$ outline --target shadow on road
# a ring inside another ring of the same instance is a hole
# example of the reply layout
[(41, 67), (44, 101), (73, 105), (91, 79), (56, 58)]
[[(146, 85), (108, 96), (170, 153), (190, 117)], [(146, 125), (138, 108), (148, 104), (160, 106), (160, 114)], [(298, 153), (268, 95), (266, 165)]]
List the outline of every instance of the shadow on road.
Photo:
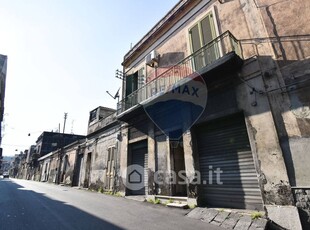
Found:
[(56, 230), (70, 229), (74, 230), (79, 229), (123, 229), (105, 220), (100, 219), (95, 216), (62, 202), (51, 199), (42, 194), (29, 190), (15, 183), (8, 179), (4, 179), (0, 178), (0, 229), (23, 230), (37, 230), (35, 229), (46, 230), (58, 229)]

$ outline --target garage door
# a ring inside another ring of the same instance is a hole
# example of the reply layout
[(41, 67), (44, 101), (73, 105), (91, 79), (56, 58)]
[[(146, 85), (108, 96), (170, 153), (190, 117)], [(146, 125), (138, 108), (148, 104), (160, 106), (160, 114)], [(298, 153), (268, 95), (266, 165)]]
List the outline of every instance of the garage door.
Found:
[[(221, 207), (247, 209), (254, 209), (263, 210), (261, 194), (258, 183), (257, 173), (255, 167), (243, 115), (236, 115), (225, 119), (216, 120), (199, 126), (196, 130), (201, 178), (203, 183), (200, 188), (200, 196), (202, 203), (210, 206)], [(217, 168), (223, 172), (220, 173), (214, 172)]]
[(144, 167), (143, 176), (142, 174), (143, 182), (145, 187), (144, 187), (139, 190), (131, 190), (130, 194), (131, 193), (133, 195), (145, 195), (148, 188), (148, 160), (147, 141), (142, 141), (136, 143), (130, 144), (130, 147), (132, 159), (131, 163), (134, 164), (140, 165), (140, 166)]

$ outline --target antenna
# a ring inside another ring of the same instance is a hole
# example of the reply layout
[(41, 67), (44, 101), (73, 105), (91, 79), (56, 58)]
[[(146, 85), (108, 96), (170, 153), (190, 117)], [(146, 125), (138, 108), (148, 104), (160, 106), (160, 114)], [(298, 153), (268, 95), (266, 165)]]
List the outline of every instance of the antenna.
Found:
[(67, 114), (69, 113), (64, 113), (64, 120), (63, 133), (65, 132), (65, 127), (67, 118)]
[(107, 93), (108, 94), (114, 99), (118, 98), (118, 102), (119, 102), (119, 98), (120, 96), (119, 95), (120, 87), (114, 96), (109, 93), (109, 91), (106, 91)]

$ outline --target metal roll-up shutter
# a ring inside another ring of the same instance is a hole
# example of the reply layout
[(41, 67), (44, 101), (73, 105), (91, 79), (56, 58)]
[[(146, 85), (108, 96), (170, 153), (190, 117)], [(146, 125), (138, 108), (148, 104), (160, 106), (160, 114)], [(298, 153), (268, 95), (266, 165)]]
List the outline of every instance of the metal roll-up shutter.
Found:
[[(259, 188), (257, 175), (252, 154), (245, 124), (243, 115), (235, 115), (225, 119), (221, 119), (201, 125), (197, 129), (197, 143), (199, 158), (199, 162), (202, 184), (200, 188), (200, 197), (203, 204), (211, 206), (232, 208), (249, 209), (255, 209), (262, 210), (263, 208), (261, 193)], [(217, 175), (214, 171), (218, 168), (221, 170), (219, 183), (217, 183)]]
[(147, 194), (148, 184), (148, 158), (147, 143), (146, 141), (142, 141), (140, 142), (134, 143), (130, 145), (131, 147), (132, 160), (131, 162), (132, 164), (136, 164), (141, 166), (144, 167), (144, 171), (142, 176), (144, 185), (146, 187), (139, 189), (141, 190), (131, 190), (131, 194), (134, 195), (143, 195)]

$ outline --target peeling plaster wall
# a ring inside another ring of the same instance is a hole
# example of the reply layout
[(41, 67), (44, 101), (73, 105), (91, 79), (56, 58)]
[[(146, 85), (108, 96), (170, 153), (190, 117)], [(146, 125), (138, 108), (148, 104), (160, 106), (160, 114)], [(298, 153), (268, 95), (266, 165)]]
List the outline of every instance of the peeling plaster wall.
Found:
[(148, 150), (148, 167), (147, 171), (148, 175), (148, 188), (147, 195), (153, 195), (157, 194), (157, 186), (154, 180), (155, 172), (157, 171), (156, 168), (156, 143), (154, 131), (154, 124), (150, 122), (149, 124), (148, 131), (148, 138), (147, 142)]
[[(140, 68), (145, 66), (145, 56), (155, 49), (159, 55), (158, 70), (159, 72), (161, 68), (166, 68), (180, 61), (192, 53), (189, 43), (189, 29), (210, 12), (212, 11), (218, 27), (216, 29), (217, 36), (223, 33), (227, 30), (229, 30), (239, 39), (248, 39), (250, 36), (246, 22), (243, 20), (244, 16), (238, 1), (230, 1), (224, 4), (220, 4), (217, 0), (209, 1), (202, 1), (187, 15), (183, 18), (164, 35), (152, 45), (143, 53), (129, 66), (124, 69), (125, 72), (132, 74)], [(251, 56), (255, 54), (253, 45), (251, 44), (246, 48), (244, 53), (246, 57)], [(150, 75), (154, 74), (154, 68), (147, 66), (146, 77)]]
[[(280, 69), (281, 71), (286, 85), (290, 85), (285, 90), (289, 98), (289, 104), (286, 113), (290, 113), (296, 121), (295, 127), (299, 130), (298, 135), (293, 135), (288, 132), (286, 136), (282, 141), (282, 145), (284, 150), (287, 165), (289, 169), (290, 183), (291, 181), (292, 186), (310, 186), (310, 178), (309, 180), (310, 171), (309, 167), (310, 161), (309, 151), (310, 135), (310, 96), (309, 92), (310, 86), (310, 59), (306, 59), (298, 62), (295, 62)], [(285, 127), (292, 124), (289, 124), (285, 123)]]
[(50, 170), (51, 158), (50, 156), (49, 158), (45, 159), (41, 162), (40, 161), (41, 167), (41, 181), (46, 182), (44, 181), (48, 181), (49, 177)]
[[(67, 150), (65, 148), (64, 153), (64, 155), (62, 163), (62, 178), (61, 177), (62, 183), (63, 183), (67, 185), (72, 185), (73, 178), (74, 174), (74, 170), (76, 157), (76, 153), (79, 143)], [(65, 162), (64, 158), (67, 158), (67, 162)], [(65, 171), (63, 171), (64, 167), (65, 169)]]
[[(278, 136), (273, 117), (270, 107), (268, 95), (265, 94), (253, 93), (251, 88), (247, 85), (251, 85), (258, 89), (264, 89), (264, 82), (259, 70), (258, 60), (255, 57), (253, 60), (249, 60), (245, 63), (245, 67), (241, 73), (241, 77), (247, 81), (247, 84), (240, 84), (236, 89), (239, 108), (243, 110), (245, 114), (249, 137), (258, 175), (259, 182), (262, 192), (264, 204), (288, 205), (292, 204), (293, 200), (291, 192), (285, 164), (281, 148), (280, 148)], [(248, 66), (250, 64), (252, 68)]]
[(183, 134), (183, 139), (184, 155), (185, 163), (186, 177), (188, 181), (187, 190), (187, 196), (190, 198), (197, 198), (198, 194), (198, 187), (196, 183), (194, 183), (196, 179), (196, 174), (195, 170), (197, 170), (195, 163), (195, 152), (193, 151), (192, 144), (192, 137), (191, 132), (187, 132)]
[(309, 36), (310, 28), (309, 23), (310, 17), (309, 13), (310, 9), (310, 1), (296, 0), (292, 1), (286, 0), (257, 0), (257, 4), (261, 12), (268, 35), (273, 39), (272, 46), (275, 53), (275, 57), (280, 66), (287, 65), (293, 62), (309, 58), (310, 54), (310, 34)]
[(296, 205), (299, 210), (299, 213), (301, 220), (303, 228), (304, 229), (310, 229), (310, 187), (305, 188), (293, 189), (294, 194), (296, 202)]
[(310, 86), (310, 16), (308, 12), (310, 11), (310, 2), (301, 0), (292, 1), (268, 0), (258, 0), (257, 2), (265, 25), (268, 36), (272, 38), (271, 45), (274, 54), (273, 58), (275, 62), (276, 70), (268, 71), (270, 76), (276, 76), (282, 89), (278, 90), (273, 93), (273, 100), (271, 100), (271, 105), (274, 116), (287, 169), (290, 183), (293, 188), (293, 194), (295, 199), (296, 205), (299, 209), (301, 219), (305, 229), (310, 227), (309, 202), (307, 193), (304, 189), (310, 187), (309, 170), (310, 158), (309, 152), (310, 146), (310, 96), (309, 92)]
[(49, 173), (48, 182), (51, 183), (56, 183), (57, 179), (58, 168), (59, 164), (58, 157), (58, 152), (56, 152), (51, 158)]
[(157, 134), (155, 137), (155, 149), (156, 169), (158, 173), (158, 177), (162, 184), (158, 185), (157, 186), (157, 194), (162, 195), (167, 195), (167, 196), (171, 195), (170, 192), (171, 190), (170, 183), (167, 183), (166, 178), (169, 178), (170, 162), (169, 158), (170, 158), (169, 142), (167, 139), (166, 135), (162, 134)]
[[(84, 170), (86, 167), (87, 154), (90, 152), (92, 153), (91, 164), (90, 176), (89, 187), (91, 189), (97, 190), (100, 188), (104, 189), (108, 189), (106, 186), (107, 160), (108, 162), (108, 149), (111, 147), (117, 147), (117, 138), (119, 126), (115, 126), (106, 130), (99, 134), (88, 139), (87, 142), (89, 146), (86, 151), (84, 155)], [(119, 162), (120, 158), (117, 150), (115, 154), (117, 158), (116, 161)], [(119, 172), (119, 168), (117, 168), (116, 171)]]
[(120, 152), (120, 174), (119, 181), (120, 185), (119, 186), (120, 191), (124, 196), (126, 193), (126, 188), (125, 184), (126, 180), (126, 170), (128, 162), (128, 129), (124, 124), (123, 127), (121, 129), (121, 133)]
[[(279, 142), (278, 133), (279, 129), (273, 118), (282, 119), (282, 108), (283, 100), (288, 104), (288, 97), (282, 97), (279, 100), (278, 95), (252, 93), (253, 89), (249, 85), (254, 86), (257, 91), (262, 90), (263, 92), (281, 87), (281, 83), (278, 78), (279, 71), (276, 64), (273, 60), (274, 55), (272, 45), (264, 40), (268, 35), (260, 11), (256, 6), (254, 1), (246, 0), (230, 1), (221, 4), (216, 1), (212, 1), (207, 5), (205, 0), (194, 9), (192, 15), (188, 18), (184, 24), (180, 23), (174, 29), (175, 31), (155, 44), (153, 48), (157, 50), (159, 54), (168, 57), (169, 53), (179, 54), (165, 59), (160, 59), (159, 63), (159, 67), (164, 66), (170, 63), (176, 63), (181, 56), (179, 52), (183, 52), (185, 57), (189, 55), (190, 51), (188, 31), (196, 22), (205, 16), (208, 12), (213, 11), (218, 25), (218, 33), (222, 33), (229, 29), (241, 42), (244, 58), (250, 60), (243, 67), (239, 76), (248, 84), (237, 83), (236, 93), (238, 108), (244, 111), (247, 119), (247, 123), (253, 128), (248, 128), (251, 138), (251, 142), (264, 202), (266, 204), (272, 204), (283, 205), (292, 204), (293, 199), (281, 148)], [(185, 154), (187, 159), (188, 174), (193, 170), (190, 170), (189, 155), (192, 160), (192, 154), (187, 150)], [(164, 157), (158, 154), (158, 168), (162, 167)], [(266, 78), (264, 74), (267, 70), (271, 71), (271, 78)], [(161, 193), (162, 187), (167, 191), (167, 186), (159, 186)], [(287, 115), (287, 119), (291, 122), (290, 117), (292, 115)], [(292, 132), (297, 132), (299, 131), (293, 128)], [(261, 42), (257, 43), (257, 39), (261, 39)]]

